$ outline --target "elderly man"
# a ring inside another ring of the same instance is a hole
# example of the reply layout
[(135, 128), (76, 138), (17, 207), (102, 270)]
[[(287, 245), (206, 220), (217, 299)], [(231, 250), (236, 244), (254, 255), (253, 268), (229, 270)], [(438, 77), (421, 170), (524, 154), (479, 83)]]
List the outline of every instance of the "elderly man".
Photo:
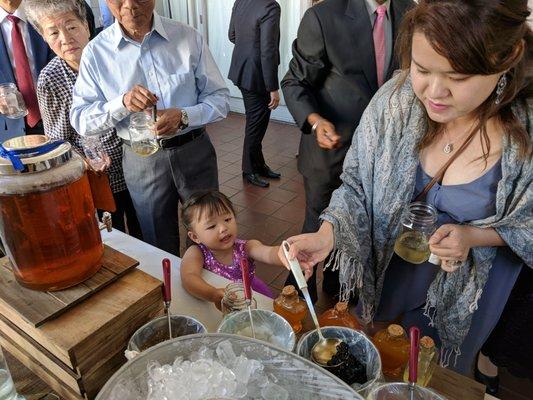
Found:
[(15, 83), (23, 98), (28, 110), (28, 115), (22, 119), (8, 119), (0, 114), (0, 143), (10, 138), (23, 135), (27, 133), (43, 133), (43, 131), (36, 93), (36, 84), (39, 73), (54, 55), (48, 46), (41, 37), (28, 22), (21, 4), (22, 0), (0, 0), (0, 83)]
[[(227, 115), (229, 92), (203, 38), (193, 29), (181, 23), (160, 17), (154, 10), (155, 0), (108, 0), (107, 4), (117, 21), (86, 46), (82, 58), (78, 78), (74, 88), (72, 109), (70, 114), (72, 126), (82, 135), (114, 127), (123, 142), (123, 163), (125, 179), (136, 209), (145, 241), (174, 254), (179, 254), (178, 202), (187, 199), (193, 191), (218, 188), (217, 165), (215, 150), (205, 130), (205, 124), (222, 119)], [(151, 156), (141, 157), (132, 150), (129, 139), (128, 126), (131, 113), (152, 109), (156, 104), (158, 109), (155, 130), (160, 149)]]

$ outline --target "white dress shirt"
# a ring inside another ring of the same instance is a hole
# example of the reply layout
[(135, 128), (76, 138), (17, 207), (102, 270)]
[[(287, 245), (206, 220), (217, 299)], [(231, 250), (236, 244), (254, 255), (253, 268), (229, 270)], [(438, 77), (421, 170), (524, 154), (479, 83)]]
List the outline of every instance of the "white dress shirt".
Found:
[(70, 114), (71, 122), (76, 131), (83, 135), (91, 131), (112, 128), (116, 128), (118, 136), (129, 141), (128, 125), (130, 113), (123, 104), (123, 96), (137, 84), (142, 85), (158, 97), (157, 110), (173, 108), (183, 109), (188, 113), (189, 127), (178, 133), (180, 134), (226, 117), (229, 110), (229, 93), (222, 76), (202, 36), (194, 29), (184, 24), (162, 17), (154, 12), (153, 27), (140, 44), (126, 35), (117, 21), (88, 44), (83, 52), (79, 73), (73, 92), (73, 103)]
[[(29, 62), (34, 83), (34, 87), (36, 87), (37, 78), (38, 78), (33, 54), (33, 50), (30, 42), (30, 38), (28, 28), (29, 23), (25, 14), (20, 6), (12, 15), (16, 16), (21, 20), (18, 24), (19, 28), (20, 28)], [(1, 33), (3, 36), (9, 58), (12, 66), (13, 74), (16, 80), (16, 68), (13, 53), (11, 34), (13, 25), (7, 18), (10, 14), (0, 7), (0, 21)]]

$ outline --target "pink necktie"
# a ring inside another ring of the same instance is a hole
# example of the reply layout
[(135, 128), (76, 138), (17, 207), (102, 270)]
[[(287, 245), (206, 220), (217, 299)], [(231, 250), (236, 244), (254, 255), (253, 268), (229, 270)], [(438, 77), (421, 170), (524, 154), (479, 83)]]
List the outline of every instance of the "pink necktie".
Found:
[(15, 76), (18, 88), (22, 95), (28, 110), (27, 123), (30, 127), (34, 127), (38, 123), (41, 118), (35, 89), (28, 58), (20, 29), (18, 25), (20, 19), (13, 15), (8, 15), (7, 18), (12, 24), (11, 38), (12, 40), (13, 53), (15, 64)]
[(373, 39), (375, 51), (375, 55), (377, 72), (377, 79), (379, 88), (384, 82), (384, 69), (386, 52), (385, 39), (385, 35), (384, 24), (387, 10), (385, 5), (379, 5), (376, 11), (377, 15), (374, 23), (373, 32)]

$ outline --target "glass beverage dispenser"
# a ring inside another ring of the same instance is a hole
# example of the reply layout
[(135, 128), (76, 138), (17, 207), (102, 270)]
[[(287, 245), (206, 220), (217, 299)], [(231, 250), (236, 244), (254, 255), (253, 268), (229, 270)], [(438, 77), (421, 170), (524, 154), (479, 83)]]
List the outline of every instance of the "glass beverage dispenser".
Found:
[[(100, 269), (103, 247), (88, 179), (85, 170), (85, 162), (79, 154), (73, 151), (70, 144), (63, 142), (51, 142), (42, 135), (29, 135), (5, 141), (0, 149), (0, 220), (0, 237), (13, 264), (13, 270), (15, 277), (20, 284), (31, 289), (45, 291), (63, 289), (77, 284), (87, 279)], [(17, 166), (9, 155), (17, 154), (22, 163)]]

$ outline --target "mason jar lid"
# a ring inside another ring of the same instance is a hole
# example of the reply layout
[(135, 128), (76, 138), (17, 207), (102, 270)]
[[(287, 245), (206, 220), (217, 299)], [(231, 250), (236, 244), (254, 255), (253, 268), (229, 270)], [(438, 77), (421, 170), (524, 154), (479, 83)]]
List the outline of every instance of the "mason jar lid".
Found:
[(15, 153), (22, 163), (25, 168), (20, 171), (15, 168), (11, 160), (0, 156), (0, 175), (14, 175), (22, 173), (30, 173), (39, 172), (52, 169), (69, 161), (72, 157), (72, 147), (70, 143), (66, 142), (54, 142), (43, 135), (27, 135), (10, 139), (2, 143), (5, 150)]

